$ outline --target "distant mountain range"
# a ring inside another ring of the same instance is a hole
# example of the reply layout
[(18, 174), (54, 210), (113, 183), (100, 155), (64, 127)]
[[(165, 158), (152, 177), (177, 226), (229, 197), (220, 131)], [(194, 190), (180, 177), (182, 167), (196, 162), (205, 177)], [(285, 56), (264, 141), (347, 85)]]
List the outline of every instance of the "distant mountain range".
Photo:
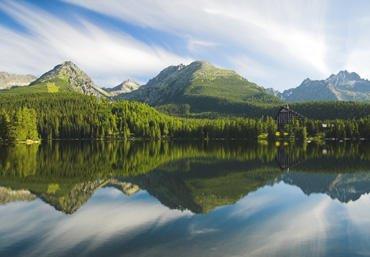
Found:
[(318, 173), (310, 172), (288, 172), (281, 175), (281, 180), (288, 184), (294, 185), (298, 187), (307, 195), (318, 193), (326, 194), (332, 198), (345, 203), (358, 200), (361, 196), (369, 193), (370, 191), (369, 185), (370, 181), (370, 177), (367, 172), (351, 173), (341, 173), (341, 174), (330, 172), (324, 173), (316, 172)]
[(362, 78), (355, 72), (341, 71), (335, 75), (334, 74), (324, 80), (312, 80), (308, 78), (303, 81), (298, 87), (286, 90), (280, 94), (273, 93), (282, 98), (280, 99), (290, 102), (317, 101), (366, 101), (370, 100), (370, 81)]
[(131, 79), (127, 80), (112, 88), (103, 88), (105, 91), (110, 93), (112, 95), (110, 96), (115, 96), (123, 94), (129, 93), (136, 90), (140, 87), (140, 84), (133, 80), (129, 80)]
[(237, 114), (249, 114), (254, 112), (253, 108), (262, 108), (267, 105), (277, 105), (287, 102), (322, 101), (370, 101), (370, 81), (362, 78), (355, 72), (342, 71), (323, 80), (316, 80), (306, 79), (297, 87), (280, 92), (271, 88), (266, 89), (242, 77), (234, 71), (220, 68), (204, 61), (195, 61), (187, 65), (170, 66), (161, 71), (158, 75), (151, 79), (143, 86), (132, 80), (127, 80), (112, 88), (101, 88), (96, 85), (89, 76), (72, 62), (66, 61), (37, 78), (31, 75), (17, 75), (4, 72), (0, 72), (0, 87), (1, 93), (19, 94), (26, 93), (46, 93), (71, 92), (105, 98), (134, 100), (144, 102), (170, 113), (180, 114), (189, 113), (214, 113)]
[(2, 91), (4, 93), (48, 93), (69, 92), (80, 93), (99, 97), (115, 99), (126, 99), (144, 102), (154, 106), (174, 106), (175, 109), (187, 106), (188, 110), (195, 112), (216, 112), (232, 113), (232, 110), (239, 109), (240, 113), (245, 112), (245, 105), (256, 104), (264, 104), (281, 103), (279, 98), (270, 94), (266, 89), (242, 77), (234, 71), (218, 68), (208, 62), (200, 61), (195, 61), (188, 65), (169, 66), (163, 70), (146, 84), (141, 86), (136, 82), (132, 80), (127, 80), (112, 88), (101, 88), (96, 85), (88, 75), (71, 62), (68, 61), (58, 65), (35, 80), (28, 87), (18, 88), (14, 88)]
[[(22, 94), (27, 93), (49, 93), (68, 92), (81, 93), (86, 95), (90, 95), (107, 98), (122, 94), (128, 93), (141, 87), (138, 83), (132, 80), (127, 80), (112, 88), (101, 88), (95, 84), (89, 76), (76, 65), (69, 61), (65, 62), (54, 67), (54, 68), (37, 78), (31, 75), (22, 75), (12, 74), (4, 72), (0, 72), (0, 90), (4, 93), (18, 93)], [(22, 89), (18, 87), (23, 86)]]
[(0, 89), (8, 89), (15, 86), (28, 86), (30, 83), (36, 79), (36, 77), (32, 75), (25, 75), (15, 74), (4, 72), (0, 72)]
[[(63, 213), (72, 214), (84, 205), (92, 196), (96, 190), (106, 187), (114, 187), (127, 196), (133, 195), (143, 189), (156, 198), (164, 205), (172, 209), (189, 210), (194, 213), (206, 213), (220, 206), (233, 204), (243, 197), (267, 185), (283, 182), (298, 187), (305, 195), (318, 194), (324, 194), (343, 203), (357, 200), (370, 192), (370, 175), (366, 172), (351, 172), (347, 173), (325, 172), (312, 172), (292, 171), (282, 173), (267, 165), (260, 169), (251, 170), (247, 172), (243, 170), (226, 170), (222, 162), (218, 162), (214, 165), (221, 164), (213, 173), (207, 173), (202, 170), (195, 172), (169, 172), (161, 169), (141, 175), (132, 177), (99, 179), (81, 182), (77, 180), (68, 185), (68, 189), (62, 195), (49, 192), (36, 192), (26, 189), (15, 190), (7, 186), (0, 186), (0, 205), (18, 201), (34, 201), (36, 197), (41, 199)], [(194, 167), (205, 168), (199, 164)], [(233, 190), (229, 189), (232, 183)]]

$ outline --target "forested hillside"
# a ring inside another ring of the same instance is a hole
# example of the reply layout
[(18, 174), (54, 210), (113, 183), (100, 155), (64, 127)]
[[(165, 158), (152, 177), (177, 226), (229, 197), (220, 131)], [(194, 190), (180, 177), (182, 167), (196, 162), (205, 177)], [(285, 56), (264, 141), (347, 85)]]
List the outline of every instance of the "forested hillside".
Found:
[[(219, 111), (199, 112), (192, 112), (189, 105), (164, 105), (156, 108), (160, 111), (168, 114), (186, 117), (211, 118), (224, 117), (237, 117), (260, 118), (268, 116), (275, 117), (275, 116), (279, 109), (284, 104), (259, 104), (253, 103), (249, 104), (245, 103), (224, 103), (217, 106), (222, 106)], [(322, 120), (347, 119), (357, 119), (366, 117), (370, 115), (370, 103), (364, 102), (337, 101), (313, 102), (295, 103), (289, 104), (290, 107), (309, 119)], [(196, 106), (204, 104), (200, 101), (192, 105), (193, 111)]]
[[(67, 61), (58, 65), (35, 80), (29, 86), (17, 87), (0, 91), (0, 97), (8, 95), (15, 98), (15, 102), (22, 98), (37, 94), (45, 104), (48, 98), (52, 101), (58, 98), (63, 99), (65, 94), (73, 94), (88, 95), (115, 101), (122, 99), (144, 102), (154, 107), (162, 113), (189, 118), (209, 118), (242, 117), (256, 119), (275, 116), (278, 110), (284, 102), (262, 87), (244, 78), (234, 71), (216, 67), (205, 61), (196, 61), (188, 65), (170, 66), (162, 71), (145, 85), (140, 87), (136, 82), (128, 80), (113, 88), (104, 90), (97, 86), (87, 74), (72, 62)], [(358, 102), (336, 101), (316, 102), (291, 103), (292, 108), (299, 112), (307, 118), (323, 120), (332, 119), (347, 119), (367, 117), (370, 113), (370, 102)], [(353, 78), (353, 76), (339, 76), (341, 73), (331, 78), (331, 83), (348, 82), (347, 77)]]
[[(242, 138), (255, 140), (262, 133), (274, 133), (276, 125), (272, 118), (261, 119), (232, 118), (212, 120), (208, 119), (189, 119), (172, 117), (161, 113), (145, 104), (127, 101), (112, 102), (90, 96), (86, 96), (75, 94), (45, 94), (23, 95), (14, 96), (6, 95), (0, 96), (0, 107), (3, 114), (0, 119), (4, 128), (10, 128), (15, 120), (5, 118), (16, 110), (21, 109), (34, 110), (38, 117), (31, 121), (36, 123), (40, 137), (44, 139), (71, 138), (79, 139), (88, 138), (144, 138), (157, 139), (166, 137), (177, 138)], [(1, 137), (6, 140), (8, 131), (4, 129)]]
[[(292, 104), (291, 107), (306, 117), (305, 121), (298, 122), (286, 127), (287, 135), (277, 132), (277, 125), (274, 118), (283, 103), (267, 93), (265, 89), (248, 81), (233, 71), (218, 68), (206, 62), (196, 61), (187, 66), (170, 66), (145, 85), (120, 98), (135, 99), (154, 105), (157, 110), (145, 103), (109, 98), (110, 94), (96, 86), (88, 76), (73, 63), (65, 62), (55, 67), (27, 86), (0, 91), (0, 140), (8, 142), (47, 139), (129, 139), (137, 138), (148, 139), (176, 138), (199, 139), (211, 139), (220, 138), (224, 139), (273, 140), (304, 140), (308, 137), (361, 138), (370, 138), (370, 124), (369, 120), (370, 104), (353, 102), (313, 102)], [(327, 128), (323, 129), (322, 123), (328, 124)], [(122, 89), (122, 85), (116, 89)]]
[[(7, 141), (20, 141), (30, 139), (34, 140), (39, 138), (44, 139), (128, 139), (137, 138), (150, 139), (173, 138), (208, 139), (216, 138), (257, 140), (259, 138), (268, 140), (281, 139), (286, 136), (277, 133), (277, 125), (274, 119), (268, 116), (260, 119), (230, 117), (230, 118), (205, 119), (183, 118), (166, 115), (145, 104), (131, 101), (119, 101), (113, 102), (91, 96), (64, 93), (56, 94), (46, 94), (22, 95), (13, 96), (5, 95), (0, 95), (0, 138)], [(285, 128), (289, 140), (293, 139), (304, 140), (308, 137), (316, 136), (342, 138), (370, 138), (370, 119), (367, 117), (359, 119), (334, 120), (318, 121), (308, 119), (303, 122), (296, 122)], [(326, 127), (321, 126), (325, 123)]]
[(349, 102), (339, 101), (333, 102), (328, 101), (324, 102), (310, 102), (290, 104), (291, 107), (306, 117), (310, 119), (326, 120), (343, 119), (357, 119), (366, 117), (370, 115), (370, 103), (366, 102)]

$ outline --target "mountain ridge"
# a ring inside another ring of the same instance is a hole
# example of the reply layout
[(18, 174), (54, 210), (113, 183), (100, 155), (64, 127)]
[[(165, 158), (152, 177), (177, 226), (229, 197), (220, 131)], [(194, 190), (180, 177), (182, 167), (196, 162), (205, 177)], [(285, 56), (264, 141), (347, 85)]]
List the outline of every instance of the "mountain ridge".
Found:
[(4, 72), (5, 71), (1, 72), (0, 73), (0, 90), (5, 89), (7, 89), (18, 86), (27, 86), (33, 81), (38, 78), (36, 76), (29, 74), (19, 74)]
[(365, 101), (370, 100), (370, 81), (362, 78), (357, 73), (344, 70), (340, 71), (336, 74), (332, 74), (324, 80), (313, 80), (309, 78), (304, 79), (299, 86), (280, 92), (272, 88), (264, 88), (248, 80), (232, 70), (217, 67), (206, 61), (195, 61), (187, 65), (182, 64), (168, 66), (151, 79), (144, 85), (140, 86), (136, 81), (130, 79), (126, 80), (112, 88), (99, 88), (87, 74), (71, 61), (65, 61), (46, 72), (36, 79), (31, 75), (22, 75), (0, 72), (0, 90), (3, 76), (3, 81), (12, 76), (26, 76), (16, 82), (9, 78), (1, 93), (43, 93), (72, 92), (115, 100), (120, 99), (141, 101), (156, 107), (167, 113), (182, 115), (188, 113), (202, 113), (235, 114), (248, 113), (248, 108), (259, 108), (270, 104), (274, 105), (286, 102), (329, 101)]
[(140, 87), (139, 89), (123, 95), (118, 95), (115, 99), (123, 99), (141, 101), (149, 104), (153, 106), (172, 105), (189, 105), (192, 111), (216, 111), (226, 105), (243, 103), (247, 104), (256, 102), (263, 103), (275, 103), (280, 102), (278, 98), (270, 95), (264, 88), (254, 83), (249, 81), (238, 74), (235, 71), (219, 68), (206, 61), (195, 61), (187, 65), (182, 64), (175, 66), (169, 66), (161, 71), (158, 75), (149, 80), (147, 84)]
[(365, 101), (370, 100), (370, 81), (362, 78), (355, 72), (350, 72), (346, 70), (342, 70), (336, 74), (332, 74), (324, 80), (313, 80), (306, 78), (298, 87), (289, 89), (284, 91), (280, 94), (281, 99), (290, 102), (317, 101)]

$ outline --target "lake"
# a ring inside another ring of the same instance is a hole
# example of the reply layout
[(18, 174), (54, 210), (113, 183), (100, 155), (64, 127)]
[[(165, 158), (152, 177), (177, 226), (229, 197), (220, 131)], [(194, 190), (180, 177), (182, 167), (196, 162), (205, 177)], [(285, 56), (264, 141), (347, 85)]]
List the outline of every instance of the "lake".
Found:
[(0, 146), (0, 256), (198, 256), (370, 256), (370, 144), (344, 142), (293, 146), (285, 145), (258, 145), (247, 142), (130, 142), (53, 141), (39, 145)]

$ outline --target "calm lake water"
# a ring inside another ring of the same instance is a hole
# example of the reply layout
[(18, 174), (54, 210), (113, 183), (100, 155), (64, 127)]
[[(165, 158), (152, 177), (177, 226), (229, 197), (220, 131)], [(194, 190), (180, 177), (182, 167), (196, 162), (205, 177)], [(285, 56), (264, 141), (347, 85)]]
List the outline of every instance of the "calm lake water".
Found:
[(53, 142), (48, 144), (25, 146), (0, 147), (0, 256), (177, 256), (337, 256), (370, 256), (370, 145), (350, 143), (333, 143), (324, 145), (280, 146), (251, 145), (247, 142), (172, 142), (138, 143), (106, 142)]

